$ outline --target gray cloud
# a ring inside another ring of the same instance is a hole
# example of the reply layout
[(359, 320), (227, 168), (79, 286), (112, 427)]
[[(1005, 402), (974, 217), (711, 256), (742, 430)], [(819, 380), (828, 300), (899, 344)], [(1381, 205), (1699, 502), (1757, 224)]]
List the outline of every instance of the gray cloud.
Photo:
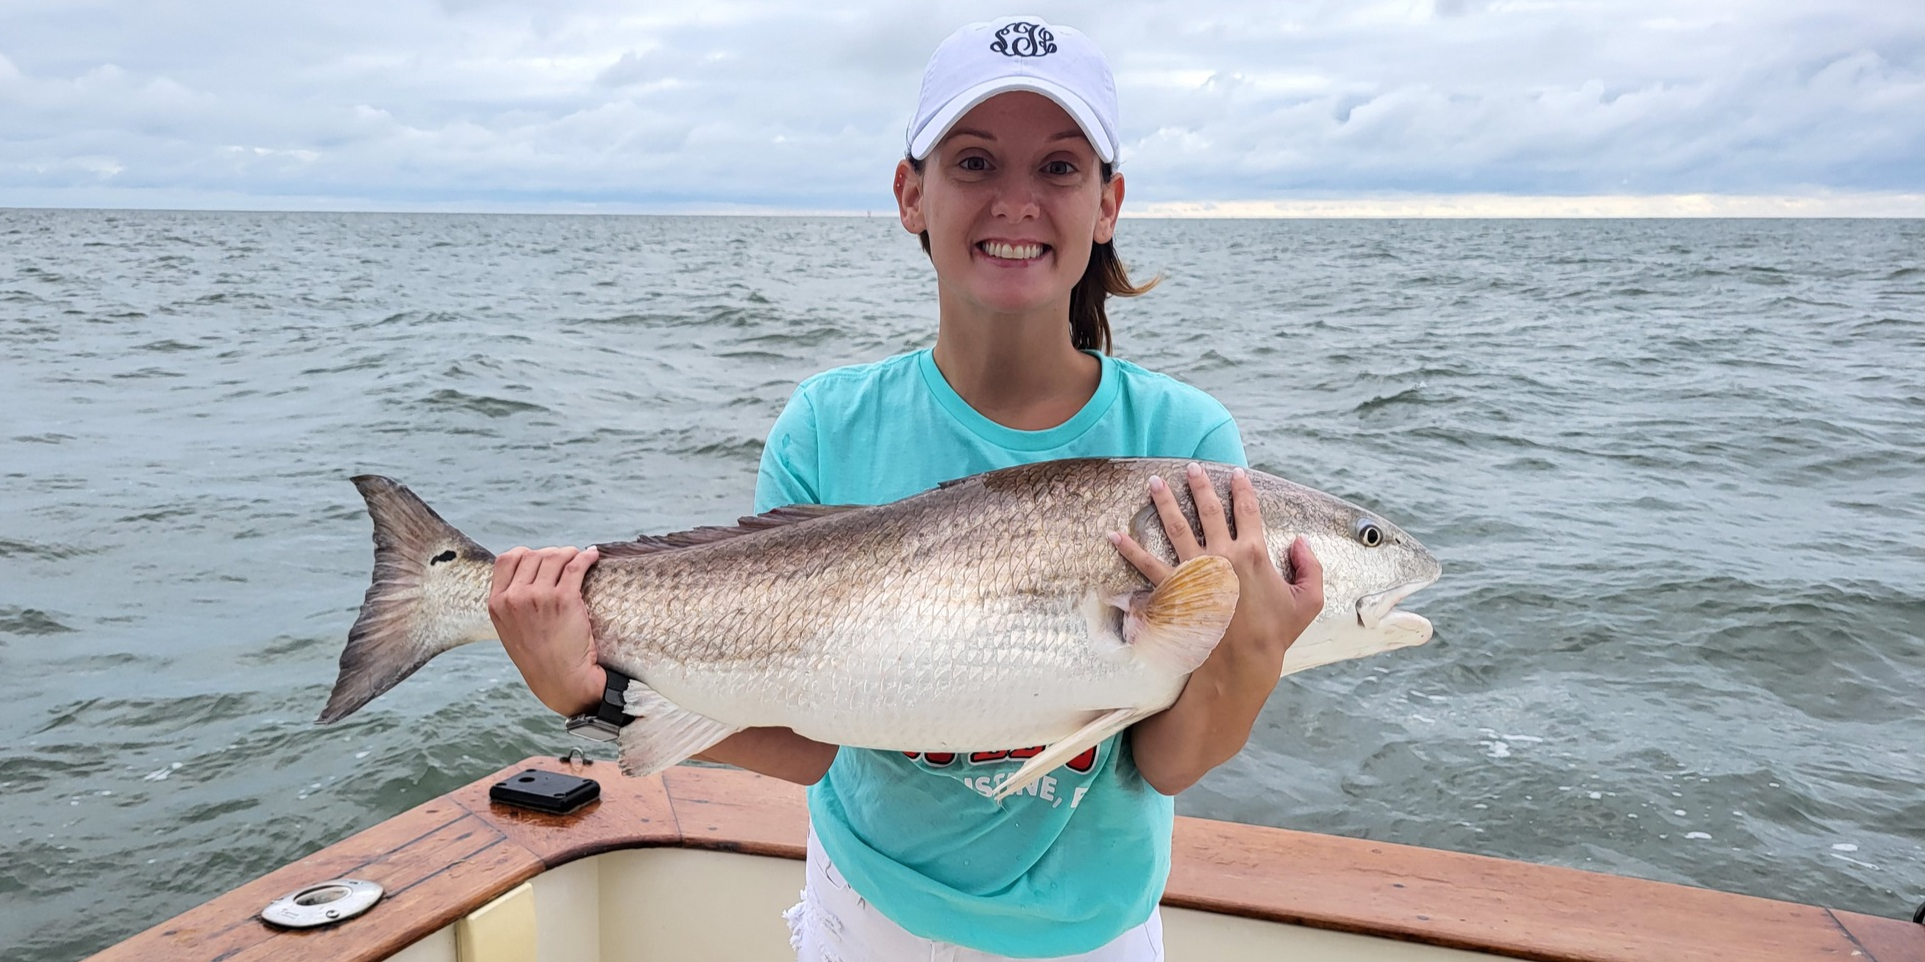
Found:
[[(0, 204), (224, 198), (231, 205), (568, 205), (886, 208), (888, 179), (927, 53), (955, 25), (1004, 11), (977, 4), (648, 3), (343, 0), (330, 4), (14, 2), (0, 12)], [(1035, 13), (1084, 28), (1103, 44), (1118, 72), (1131, 198), (1151, 202), (1254, 200), (1383, 192), (1605, 194), (1925, 190), (1925, 7), (1882, 0), (1675, 3), (1440, 0), (1433, 3), (1035, 3)]]

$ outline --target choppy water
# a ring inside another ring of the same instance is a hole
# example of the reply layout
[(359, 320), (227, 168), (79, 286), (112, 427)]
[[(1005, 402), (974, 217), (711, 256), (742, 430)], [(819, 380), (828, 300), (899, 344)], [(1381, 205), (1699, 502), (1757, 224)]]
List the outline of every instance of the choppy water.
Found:
[[(1899, 916), (1925, 892), (1925, 222), (1136, 222), (1124, 224), (1123, 253), (1167, 283), (1118, 311), (1118, 353), (1209, 389), (1239, 416), (1254, 464), (1381, 509), (1436, 549), (1447, 577), (1411, 602), (1439, 627), (1430, 647), (1298, 675), (1279, 687), (1251, 747), (1180, 801), (1188, 813), (1555, 863)], [(0, 959), (69, 960), (504, 763), (573, 746), (492, 645), (453, 652), (338, 728), (312, 727), (369, 570), (368, 524), (346, 475), (371, 470), (404, 478), (483, 544), (580, 543), (733, 518), (749, 506), (761, 438), (794, 382), (822, 368), (923, 346), (934, 336), (933, 278), (912, 240), (887, 221), (0, 211)]]

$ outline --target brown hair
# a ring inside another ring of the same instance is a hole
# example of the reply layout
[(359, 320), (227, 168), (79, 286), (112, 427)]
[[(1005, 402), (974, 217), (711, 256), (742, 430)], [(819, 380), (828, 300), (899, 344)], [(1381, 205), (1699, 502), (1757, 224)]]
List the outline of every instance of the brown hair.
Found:
[[(1125, 265), (1117, 255), (1112, 242), (1093, 243), (1089, 261), (1083, 274), (1072, 290), (1069, 311), (1069, 321), (1072, 345), (1079, 350), (1100, 350), (1107, 355), (1112, 351), (1112, 338), (1104, 302), (1109, 296), (1136, 297), (1155, 287), (1163, 278), (1159, 275), (1140, 285), (1132, 284)], [(1103, 162), (1100, 167), (1103, 183), (1108, 183), (1114, 175), (1111, 163)], [(918, 235), (925, 255), (930, 253), (929, 233), (925, 230)], [(910, 167), (920, 175), (925, 162), (909, 156)]]

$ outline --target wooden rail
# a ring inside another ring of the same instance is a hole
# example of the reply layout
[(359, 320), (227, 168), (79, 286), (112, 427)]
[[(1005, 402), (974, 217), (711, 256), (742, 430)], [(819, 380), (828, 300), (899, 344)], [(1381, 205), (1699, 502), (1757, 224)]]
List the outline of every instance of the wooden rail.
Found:
[[(1925, 927), (1912, 922), (1670, 884), (1500, 859), (1201, 819), (1178, 818), (1166, 905), (1550, 962), (1693, 962), (1697, 960), (1925, 962)], [(541, 815), (489, 804), (487, 786), (527, 767), (568, 770), (553, 758), (536, 757), (414, 808), (179, 915), (92, 957), (99, 962), (239, 962), (279, 959), (373, 962), (439, 929), (546, 869), (615, 849), (667, 846), (801, 859), (808, 821), (801, 790), (794, 785), (740, 771), (682, 767), (645, 779), (625, 779), (607, 762), (583, 771), (602, 783), (602, 799), (570, 816)], [(334, 928), (289, 932), (263, 924), (256, 913), (272, 899), (310, 883), (343, 875), (371, 879), (389, 892), (370, 914)]]

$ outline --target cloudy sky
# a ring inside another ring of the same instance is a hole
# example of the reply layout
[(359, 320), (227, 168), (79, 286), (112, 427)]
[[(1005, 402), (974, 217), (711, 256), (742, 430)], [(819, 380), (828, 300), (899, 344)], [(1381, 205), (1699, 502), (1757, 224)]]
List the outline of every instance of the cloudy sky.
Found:
[(1925, 3), (1918, 0), (1491, 0), (929, 3), (894, 0), (789, 2), (537, 0), (0, 0), (0, 206), (87, 206), (517, 210), (882, 210), (923, 65), (937, 41), (963, 22), (1025, 12), (1082, 28), (1103, 46), (1117, 72), (1131, 207), (1162, 212), (1531, 211), (1925, 213)]

